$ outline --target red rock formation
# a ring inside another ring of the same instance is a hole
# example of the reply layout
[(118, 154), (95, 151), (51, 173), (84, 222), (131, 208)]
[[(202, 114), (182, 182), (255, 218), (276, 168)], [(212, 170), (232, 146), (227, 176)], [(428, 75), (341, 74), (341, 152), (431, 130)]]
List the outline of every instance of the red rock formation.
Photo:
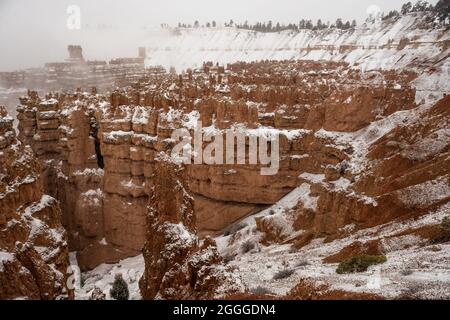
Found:
[[(353, 225), (353, 231), (384, 224), (399, 219), (404, 219), (412, 216), (417, 217), (445, 205), (450, 201), (449, 150), (450, 142), (448, 130), (450, 123), (449, 109), (450, 97), (446, 96), (427, 111), (419, 113), (411, 113), (411, 119), (380, 137), (369, 147), (367, 160), (362, 168), (356, 169), (351, 167), (352, 161), (356, 161), (356, 155), (349, 155), (348, 160), (324, 174), (319, 181), (304, 175), (304, 183), (311, 185), (311, 191), (317, 204), (313, 209), (304, 207), (301, 203), (294, 209), (296, 220), (293, 225), (296, 230), (308, 230), (317, 237), (322, 236), (335, 237), (344, 236), (342, 229), (348, 225)], [(268, 233), (267, 237), (276, 242), (283, 241), (271, 216), (261, 218), (258, 222), (259, 230)]]
[[(153, 193), (156, 153), (170, 150), (174, 145), (171, 135), (174, 129), (185, 127), (192, 133), (195, 120), (200, 119), (204, 126), (225, 136), (225, 129), (241, 128), (248, 142), (250, 135), (263, 135), (268, 132), (277, 132), (280, 138), (280, 167), (277, 175), (267, 176), (261, 175), (261, 165), (248, 165), (248, 153), (245, 165), (226, 165), (187, 165), (186, 173), (190, 191), (195, 200), (196, 228), (200, 237), (219, 234), (231, 224), (276, 202), (295, 188), (308, 182), (298, 176), (303, 173), (324, 174), (328, 183), (343, 178), (352, 180), (352, 174), (341, 168), (352, 158), (350, 144), (340, 145), (319, 130), (354, 131), (364, 127), (369, 123), (398, 111), (414, 107), (414, 91), (408, 82), (415, 76), (409, 73), (375, 72), (363, 74), (356, 70), (348, 69), (345, 64), (285, 61), (261, 63), (242, 63), (230, 65), (226, 73), (211, 67), (207, 73), (196, 71), (184, 76), (165, 75), (157, 79), (144, 79), (132, 87), (116, 90), (109, 97), (78, 92), (71, 95), (56, 95), (40, 99), (32, 92), (22, 100), (18, 111), (20, 138), (36, 151), (45, 169), (46, 192), (60, 200), (72, 249), (76, 250), (81, 269), (90, 269), (103, 262), (113, 262), (139, 253), (145, 240), (145, 224), (146, 206)], [(355, 198), (317, 184), (311, 186), (312, 193), (322, 195), (317, 202), (318, 212), (312, 220), (311, 208), (306, 208), (308, 213), (299, 215), (296, 228), (311, 228), (327, 234), (356, 219), (357, 211), (367, 215), (374, 207), (367, 199), (364, 191), (358, 191)], [(261, 220), (260, 227), (269, 230), (271, 225)], [(345, 199), (346, 207), (338, 205)]]
[(16, 138), (12, 124), (14, 119), (8, 117), (4, 108), (0, 106), (0, 254), (0, 299), (56, 299), (73, 298), (73, 292), (67, 288), (67, 269), (69, 265), (67, 235), (61, 224), (61, 211), (57, 201), (44, 193), (44, 189), (40, 165), (31, 148), (22, 144)]
[(193, 199), (186, 182), (186, 172), (182, 166), (174, 163), (172, 159), (161, 153), (156, 162), (153, 194), (148, 207), (146, 242), (143, 251), (145, 262), (145, 270), (140, 282), (141, 293), (144, 299), (205, 299), (223, 296), (236, 292), (239, 288), (231, 276), (231, 272), (221, 265), (221, 259), (214, 242), (209, 237), (200, 244), (196, 235)]

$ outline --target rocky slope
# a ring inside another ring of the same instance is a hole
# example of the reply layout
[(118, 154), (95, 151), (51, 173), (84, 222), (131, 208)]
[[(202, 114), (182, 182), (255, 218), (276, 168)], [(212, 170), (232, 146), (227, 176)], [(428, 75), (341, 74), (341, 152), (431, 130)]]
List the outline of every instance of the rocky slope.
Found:
[[(161, 64), (167, 68), (174, 66), (179, 71), (195, 66), (200, 67), (204, 61), (217, 61), (223, 64), (239, 61), (282, 60), (294, 59), (313, 60), (324, 60), (348, 63), (359, 67), (364, 70), (383, 69), (403, 69), (407, 67), (416, 67), (420, 69), (427, 67), (434, 68), (445, 65), (447, 71), (449, 62), (445, 60), (449, 53), (449, 33), (446, 27), (433, 25), (432, 13), (416, 12), (398, 17), (377, 21), (367, 22), (353, 29), (348, 30), (328, 29), (315, 31), (307, 30), (263, 33), (233, 28), (216, 28), (180, 29), (168, 30), (162, 34), (152, 34), (152, 38), (148, 40), (148, 64)], [(440, 85), (447, 85), (443, 81)]]
[(148, 208), (146, 241), (143, 251), (145, 263), (145, 271), (140, 281), (140, 290), (144, 299), (207, 299), (224, 297), (242, 291), (240, 280), (233, 277), (233, 270), (224, 266), (213, 239), (207, 238), (200, 244), (196, 235), (194, 199), (190, 192), (183, 166), (162, 152), (156, 157), (156, 162), (153, 193)]
[(13, 126), (13, 118), (8, 116), (4, 108), (0, 106), (0, 254), (0, 299), (61, 299), (73, 297), (73, 291), (67, 289), (67, 269), (69, 265), (67, 235), (61, 223), (61, 211), (57, 201), (44, 193), (43, 183), (40, 164), (29, 146), (26, 146), (17, 140)]
[[(346, 291), (350, 298), (359, 293), (372, 294), (379, 298), (426, 298), (449, 299), (448, 289), (450, 271), (448, 267), (448, 230), (442, 227), (444, 219), (450, 217), (449, 144), (449, 95), (434, 105), (392, 115), (350, 135), (321, 131), (316, 134), (331, 136), (337, 144), (350, 142), (355, 151), (345, 172), (351, 176), (329, 178), (323, 174), (301, 173), (304, 183), (275, 205), (257, 215), (242, 222), (243, 227), (234, 234), (216, 239), (223, 255), (230, 257), (232, 265), (241, 271), (247, 285), (260, 286), (276, 295), (288, 294), (290, 298), (308, 298), (307, 291), (323, 292), (326, 299), (330, 290), (334, 290), (335, 298), (343, 297)], [(337, 263), (361, 254), (385, 255), (388, 262), (360, 274), (340, 275), (336, 273)], [(290, 269), (291, 274), (285, 279), (278, 280), (274, 276), (277, 272)], [(242, 254), (242, 247), (249, 242), (253, 244), (251, 254)], [(310, 283), (320, 283), (319, 287), (311, 291)], [(357, 159), (364, 154), (364, 163)], [(297, 282), (303, 283), (297, 288), (293, 288)], [(266, 264), (266, 269), (261, 269), (261, 264)], [(321, 298), (318, 294), (309, 298)]]

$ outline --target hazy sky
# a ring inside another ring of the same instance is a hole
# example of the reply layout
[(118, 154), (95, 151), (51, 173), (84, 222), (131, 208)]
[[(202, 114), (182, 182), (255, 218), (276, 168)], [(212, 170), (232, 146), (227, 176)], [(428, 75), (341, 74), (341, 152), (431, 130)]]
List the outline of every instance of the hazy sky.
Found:
[[(282, 0), (103, 0), (0, 0), (0, 71), (7, 71), (20, 68), (40, 66), (49, 61), (62, 61), (67, 55), (66, 48), (68, 44), (82, 44), (86, 59), (106, 59), (119, 56), (135, 56), (139, 45), (145, 44), (145, 38), (151, 36), (148, 31), (164, 22), (175, 26), (179, 21), (189, 23), (198, 20), (202, 23), (214, 20), (221, 23), (232, 19), (236, 22), (249, 22), (273, 20), (285, 23), (296, 22), (303, 18), (316, 20), (320, 18), (324, 21), (333, 21), (340, 17), (346, 20), (356, 19), (359, 23), (365, 20), (367, 8), (372, 5), (378, 5), (383, 12), (399, 8), (406, 0)], [(67, 20), (69, 16), (66, 9), (71, 5), (77, 5), (81, 10), (81, 29), (76, 31), (67, 29)], [(437, 0), (428, 1), (434, 4)]]

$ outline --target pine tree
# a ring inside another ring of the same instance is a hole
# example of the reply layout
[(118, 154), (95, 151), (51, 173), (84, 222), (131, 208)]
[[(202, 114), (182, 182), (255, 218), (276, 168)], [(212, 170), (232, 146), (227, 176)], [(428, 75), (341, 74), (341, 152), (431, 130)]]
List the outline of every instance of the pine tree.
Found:
[(406, 3), (402, 6), (401, 11), (402, 15), (405, 15), (411, 11), (412, 7), (412, 6), (411, 2), (408, 2)]
[(115, 277), (112, 287), (110, 291), (110, 295), (113, 299), (118, 300), (128, 300), (129, 298), (129, 292), (127, 283), (123, 279), (121, 274), (116, 274)]
[(301, 19), (299, 23), (299, 29), (305, 29), (306, 25), (306, 23), (304, 19)]
[(426, 11), (429, 5), (428, 2), (420, 0), (418, 0), (415, 4), (412, 9), (412, 12), (419, 12)]
[(319, 30), (323, 28), (323, 25), (321, 19), (318, 19), (316, 26), (317, 29)]
[(443, 15), (448, 16), (450, 13), (450, 0), (439, 0), (435, 6), (434, 10), (440, 14), (441, 15)]

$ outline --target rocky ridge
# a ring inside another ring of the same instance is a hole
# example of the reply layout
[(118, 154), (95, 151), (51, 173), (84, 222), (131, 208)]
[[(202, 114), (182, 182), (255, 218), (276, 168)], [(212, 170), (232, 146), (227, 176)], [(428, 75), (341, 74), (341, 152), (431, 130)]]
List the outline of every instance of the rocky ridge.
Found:
[(30, 147), (23, 144), (17, 140), (13, 126), (13, 118), (8, 116), (4, 107), (0, 107), (0, 255), (0, 299), (62, 299), (73, 298), (73, 290), (68, 290), (68, 268), (69, 264), (67, 234), (61, 223), (61, 211), (58, 201), (44, 193), (43, 178), (40, 164)]

